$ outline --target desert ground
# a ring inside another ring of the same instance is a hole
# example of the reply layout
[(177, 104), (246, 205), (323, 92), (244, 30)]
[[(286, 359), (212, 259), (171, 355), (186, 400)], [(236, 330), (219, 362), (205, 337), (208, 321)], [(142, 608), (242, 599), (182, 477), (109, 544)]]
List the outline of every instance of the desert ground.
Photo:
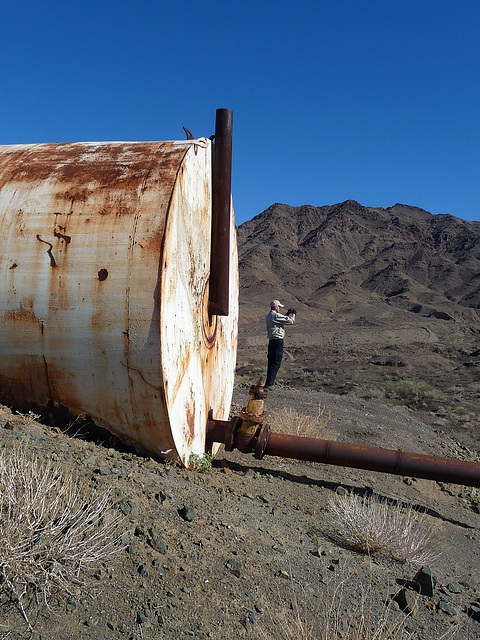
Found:
[[(45, 464), (47, 458), (76, 478), (77, 486), (109, 492), (113, 510), (124, 518), (116, 555), (96, 568), (89, 582), (55, 595), (46, 609), (40, 594), (28, 600), (27, 621), (5, 590), (1, 596), (0, 625), (4, 639), (153, 638), (352, 638), (364, 615), (369, 639), (387, 613), (395, 631), (378, 637), (433, 639), (443, 637), (480, 638), (480, 620), (474, 618), (480, 599), (480, 489), (341, 467), (267, 457), (260, 461), (241, 453), (220, 451), (209, 470), (195, 471), (141, 457), (111, 437), (95, 433), (72, 433), (53, 425), (42, 425), (29, 416), (14, 414), (4, 407), (0, 420), (0, 434), (4, 450), (22, 447)], [(444, 424), (424, 420), (404, 404), (389, 405), (380, 399), (294, 387), (281, 382), (265, 403), (272, 426), (307, 416), (320, 437), (476, 461), (479, 453), (463, 444)], [(342, 541), (342, 530), (332, 518), (331, 501), (337, 494), (359, 498), (372, 496), (389, 501), (389, 510), (397, 511), (407, 504), (422, 515), (421, 532), (435, 533), (429, 546), (433, 560), (428, 564), (436, 582), (431, 595), (417, 594), (411, 583), (422, 565), (417, 561), (396, 562), (388, 553), (366, 554), (353, 550)], [(239, 373), (231, 412), (235, 414), (247, 403), (250, 381)], [(398, 600), (402, 592), (409, 596), (408, 604)]]

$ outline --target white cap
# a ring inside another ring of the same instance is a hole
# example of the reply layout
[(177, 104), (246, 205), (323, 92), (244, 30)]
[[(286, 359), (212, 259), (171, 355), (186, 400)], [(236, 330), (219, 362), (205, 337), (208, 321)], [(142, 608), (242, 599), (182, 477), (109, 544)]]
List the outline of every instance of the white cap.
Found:
[(283, 303), (282, 305), (278, 300), (272, 300), (270, 304), (272, 310), (275, 306), (284, 307)]

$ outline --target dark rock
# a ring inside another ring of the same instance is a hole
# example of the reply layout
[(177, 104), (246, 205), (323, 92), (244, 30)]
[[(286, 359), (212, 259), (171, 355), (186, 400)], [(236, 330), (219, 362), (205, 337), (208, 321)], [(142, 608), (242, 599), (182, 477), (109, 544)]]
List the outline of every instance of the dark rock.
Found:
[(192, 508), (190, 507), (185, 506), (180, 509), (179, 510), (178, 512), (181, 518), (187, 522), (192, 522), (195, 518), (195, 514)]
[(474, 603), (471, 604), (467, 606), (467, 615), (474, 620), (478, 622), (480, 622), (480, 604)]
[(257, 616), (255, 612), (253, 611), (248, 611), (246, 615), (247, 619), (252, 623), (252, 625), (256, 623), (257, 621)]
[(459, 583), (455, 581), (452, 581), (448, 583), (448, 589), (451, 593), (455, 594), (459, 594), (463, 592), (463, 588), (462, 587)]
[(410, 590), (406, 589), (401, 589), (395, 597), (394, 599), (398, 604), (400, 609), (405, 613), (413, 615), (417, 614), (418, 608), (418, 602), (416, 597)]
[(118, 502), (117, 505), (118, 509), (125, 515), (129, 515), (132, 511), (134, 507), (134, 503), (130, 500), (125, 498)]
[(146, 532), (144, 528), (142, 526), (138, 525), (135, 527), (135, 531), (134, 533), (135, 537), (142, 538), (146, 538)]
[(247, 632), (251, 632), (253, 631), (253, 627), (257, 620), (257, 617), (254, 611), (247, 611), (244, 621), (244, 625)]
[(423, 566), (417, 573), (413, 579), (412, 588), (419, 592), (420, 594), (425, 596), (432, 597), (434, 593), (436, 585), (436, 580), (432, 574), (430, 568), (427, 566)]
[(143, 611), (138, 611), (137, 613), (136, 620), (137, 624), (144, 624), (147, 620), (148, 619), (146, 613)]
[(147, 564), (143, 563), (137, 567), (137, 572), (140, 576), (144, 577), (148, 577), (149, 575), (149, 568)]
[(225, 565), (228, 570), (234, 575), (239, 578), (241, 574), (243, 568), (241, 563), (236, 560), (228, 560)]
[(444, 601), (439, 601), (438, 605), (438, 609), (449, 615), (455, 615), (458, 613), (456, 609), (451, 605), (448, 603)]
[(152, 530), (150, 532), (151, 537), (149, 539), (149, 543), (152, 548), (158, 552), (162, 554), (166, 554), (168, 548), (166, 542), (158, 536), (158, 534)]

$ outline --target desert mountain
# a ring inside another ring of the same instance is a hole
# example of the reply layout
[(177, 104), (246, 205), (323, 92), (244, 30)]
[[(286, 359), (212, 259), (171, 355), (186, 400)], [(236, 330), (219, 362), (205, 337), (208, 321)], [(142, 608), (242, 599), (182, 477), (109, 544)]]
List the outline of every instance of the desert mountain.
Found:
[(275, 204), (238, 228), (240, 287), (240, 317), (238, 363), (239, 375), (265, 375), (266, 341), (264, 318), (271, 299), (278, 298), (287, 306), (295, 306), (298, 312), (295, 325), (287, 329), (285, 358), (279, 377), (280, 384), (376, 398), (388, 402), (398, 396), (411, 394), (416, 410), (422, 409), (424, 419), (449, 428), (471, 445), (480, 446), (480, 222), (467, 222), (449, 215), (434, 215), (420, 208), (399, 204), (386, 209), (366, 207), (350, 200), (336, 205), (318, 207)]
[(275, 203), (262, 213), (238, 228), (239, 260), (242, 299), (251, 303), (264, 302), (271, 292), (293, 298), (300, 304), (320, 310), (335, 307), (346, 294), (350, 300), (365, 301), (380, 297), (394, 304), (423, 315), (438, 314), (465, 315), (462, 310), (471, 309), (480, 310), (480, 222), (470, 222), (448, 215), (433, 215), (422, 209), (400, 204), (385, 209), (361, 206), (358, 202), (350, 200), (339, 204), (319, 207), (307, 206), (296, 207)]

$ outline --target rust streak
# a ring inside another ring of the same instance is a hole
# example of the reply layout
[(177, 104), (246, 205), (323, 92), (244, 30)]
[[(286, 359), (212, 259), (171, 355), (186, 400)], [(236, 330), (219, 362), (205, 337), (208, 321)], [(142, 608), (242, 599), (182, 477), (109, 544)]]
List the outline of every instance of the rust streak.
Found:
[(43, 240), (40, 236), (41, 235), (37, 234), (36, 237), (39, 241), (48, 245), (49, 247), (47, 251), (48, 254), (50, 259), (50, 265), (53, 267), (57, 267), (57, 265), (54, 257), (52, 251), (53, 245), (47, 241)]
[(54, 236), (65, 241), (66, 244), (69, 244), (71, 241), (71, 236), (55, 231), (54, 232)]
[[(48, 390), (49, 395), (51, 400), (54, 404), (55, 406), (55, 400), (50, 379), (50, 378), (47, 361), (44, 355), (42, 355), (44, 366), (45, 379), (47, 384)], [(42, 334), (43, 332), (43, 322), (42, 324)], [(59, 404), (58, 399), (57, 397), (57, 405)]]
[(146, 380), (142, 372), (138, 369), (129, 365), (125, 364), (124, 362), (120, 361), (120, 364), (124, 367), (129, 371), (133, 371), (139, 374), (140, 377), (145, 384), (158, 391), (162, 393), (163, 389), (154, 385)]

